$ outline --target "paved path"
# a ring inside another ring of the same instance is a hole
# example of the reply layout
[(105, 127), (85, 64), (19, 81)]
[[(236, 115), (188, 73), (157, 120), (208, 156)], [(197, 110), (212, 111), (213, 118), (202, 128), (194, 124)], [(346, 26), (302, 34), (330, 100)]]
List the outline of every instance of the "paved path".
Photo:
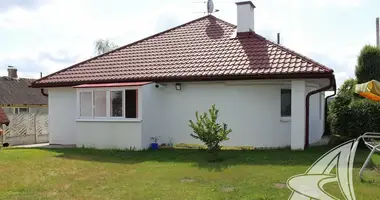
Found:
[(41, 144), (37, 144), (23, 145), (19, 145), (13, 146), (11, 147), (18, 148), (75, 148), (75, 145), (51, 145), (48, 143), (43, 143)]

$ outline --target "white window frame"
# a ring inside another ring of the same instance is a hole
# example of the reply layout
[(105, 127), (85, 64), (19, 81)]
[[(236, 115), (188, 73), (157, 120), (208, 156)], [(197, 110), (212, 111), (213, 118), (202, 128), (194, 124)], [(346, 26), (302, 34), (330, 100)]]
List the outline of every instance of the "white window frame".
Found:
[[(122, 116), (118, 117), (119, 116), (111, 117), (111, 113), (108, 114), (107, 116), (110, 116), (110, 118), (125, 118), (125, 89), (121, 90), (122, 89), (110, 89), (108, 93), (107, 91), (108, 96), (107, 99), (107, 105), (108, 103), (107, 107), (109, 111), (109, 112), (111, 111), (110, 107), (111, 109), (111, 101), (110, 103), (111, 96), (111, 92), (114, 91), (122, 91)], [(134, 90), (132, 89), (131, 89), (129, 90)]]
[[(103, 87), (99, 88), (77, 88), (77, 117), (76, 121), (113, 121), (118, 122), (116, 121), (125, 122), (141, 122), (142, 120), (142, 96), (141, 87)], [(125, 90), (137, 90), (137, 118), (125, 118)], [(94, 91), (106, 91), (106, 99), (107, 97), (106, 104), (106, 117), (95, 117), (94, 114), (95, 105), (94, 104), (95, 101), (94, 96)], [(80, 93), (83, 92), (91, 92), (92, 94), (92, 117), (81, 117), (80, 114)], [(123, 92), (122, 97), (122, 110), (123, 116), (119, 117), (111, 117), (111, 91), (121, 91)]]

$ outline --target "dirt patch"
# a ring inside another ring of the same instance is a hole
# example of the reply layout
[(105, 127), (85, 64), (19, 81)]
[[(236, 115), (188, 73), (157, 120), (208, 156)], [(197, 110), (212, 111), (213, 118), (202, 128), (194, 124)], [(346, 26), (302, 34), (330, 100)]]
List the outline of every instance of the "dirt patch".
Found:
[(226, 193), (233, 192), (235, 191), (235, 188), (233, 187), (224, 187), (220, 190), (223, 192), (228, 192)]
[(190, 178), (184, 177), (186, 178), (182, 178), (181, 181), (182, 182), (195, 182), (196, 180), (197, 179)]
[(275, 183), (272, 185), (276, 188), (280, 189), (287, 188), (286, 184), (282, 183)]

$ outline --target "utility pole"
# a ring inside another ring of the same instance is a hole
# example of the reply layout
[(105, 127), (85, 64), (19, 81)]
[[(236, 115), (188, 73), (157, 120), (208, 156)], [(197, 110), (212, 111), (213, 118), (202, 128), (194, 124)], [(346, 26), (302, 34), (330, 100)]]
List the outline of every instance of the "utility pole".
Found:
[(377, 17), (376, 20), (376, 46), (379, 47), (380, 47), (380, 43), (379, 38), (380, 37), (379, 34), (379, 17)]

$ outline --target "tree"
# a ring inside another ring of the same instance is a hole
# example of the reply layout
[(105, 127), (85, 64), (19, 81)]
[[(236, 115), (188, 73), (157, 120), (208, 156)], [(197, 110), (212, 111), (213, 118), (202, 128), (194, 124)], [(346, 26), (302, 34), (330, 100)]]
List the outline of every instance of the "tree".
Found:
[(95, 41), (95, 50), (98, 55), (100, 55), (108, 52), (117, 48), (119, 47), (115, 44), (111, 42), (107, 39), (99, 39)]
[(227, 124), (223, 123), (221, 124), (217, 122), (218, 114), (219, 110), (216, 109), (214, 104), (208, 111), (210, 113), (204, 113), (200, 115), (197, 110), (196, 115), (196, 120), (195, 124), (192, 120), (189, 120), (190, 124), (189, 126), (192, 128), (194, 133), (190, 134), (192, 137), (200, 140), (207, 145), (209, 151), (216, 153), (221, 148), (220, 143), (223, 141), (229, 140), (228, 135), (232, 130), (227, 128)]
[(356, 65), (355, 73), (357, 78), (357, 82), (360, 84), (374, 79), (380, 81), (380, 48), (373, 46), (369, 45), (365, 45), (362, 49), (358, 58), (357, 67)]

